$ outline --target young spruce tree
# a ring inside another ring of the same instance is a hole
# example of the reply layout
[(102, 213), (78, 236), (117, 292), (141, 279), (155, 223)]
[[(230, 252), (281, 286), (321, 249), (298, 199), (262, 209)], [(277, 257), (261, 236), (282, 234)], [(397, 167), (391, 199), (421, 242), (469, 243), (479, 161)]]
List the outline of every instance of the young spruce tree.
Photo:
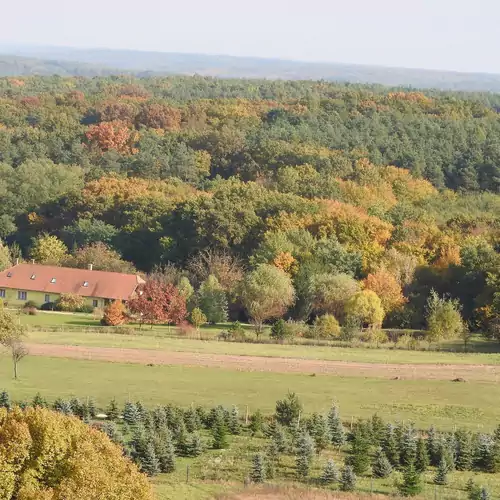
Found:
[(251, 480), (255, 483), (264, 483), (266, 479), (266, 465), (265, 460), (263, 455), (259, 453), (254, 456), (252, 463), (252, 467), (250, 475)]
[(378, 447), (376, 454), (375, 459), (372, 465), (372, 471), (374, 476), (380, 478), (385, 478), (389, 476), (392, 472), (393, 468), (382, 448)]
[(416, 470), (420, 473), (424, 473), (429, 466), (429, 457), (427, 449), (427, 445), (423, 437), (421, 436), (417, 439), (416, 455), (415, 466)]
[(416, 470), (414, 465), (411, 464), (403, 470), (403, 480), (398, 486), (399, 491), (402, 496), (406, 496), (410, 497), (419, 495), (423, 489), (422, 480), (420, 474)]
[(337, 467), (333, 459), (329, 459), (326, 464), (321, 477), (321, 481), (325, 484), (331, 484), (335, 483), (339, 481), (339, 472)]
[(340, 481), (340, 487), (341, 491), (348, 492), (354, 491), (356, 486), (356, 476), (351, 466), (345, 465), (342, 471)]
[(333, 445), (340, 448), (345, 442), (345, 431), (343, 426), (341, 420), (338, 408), (334, 403), (331, 408), (328, 414), (327, 421), (328, 419), (328, 425), (331, 441)]
[(444, 457), (443, 457), (440, 462), (434, 478), (434, 483), (438, 485), (446, 485), (448, 482), (448, 476), (447, 478), (448, 470), (448, 465)]

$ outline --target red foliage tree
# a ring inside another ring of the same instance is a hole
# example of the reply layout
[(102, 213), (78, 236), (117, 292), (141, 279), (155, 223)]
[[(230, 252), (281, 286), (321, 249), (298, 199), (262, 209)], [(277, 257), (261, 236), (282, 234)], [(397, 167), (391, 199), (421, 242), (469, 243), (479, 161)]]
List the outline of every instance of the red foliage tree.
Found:
[(96, 125), (91, 126), (86, 133), (89, 144), (96, 146), (102, 151), (114, 150), (122, 154), (131, 154), (135, 152), (134, 145), (137, 139), (137, 133), (129, 129), (126, 123), (118, 120), (108, 122), (102, 122)]
[(151, 280), (138, 287), (135, 297), (130, 300), (128, 304), (129, 308), (132, 313), (140, 316), (141, 323), (154, 324), (164, 323), (173, 324), (179, 324), (183, 322), (187, 315), (187, 311), (185, 298), (181, 295), (176, 287), (170, 284), (165, 284)]

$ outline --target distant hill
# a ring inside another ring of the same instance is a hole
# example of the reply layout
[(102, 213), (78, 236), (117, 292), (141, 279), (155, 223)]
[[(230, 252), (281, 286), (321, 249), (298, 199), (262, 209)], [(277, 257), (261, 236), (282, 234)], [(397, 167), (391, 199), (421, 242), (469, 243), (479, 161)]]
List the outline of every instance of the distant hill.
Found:
[(170, 53), (104, 49), (80, 49), (60, 47), (14, 47), (0, 46), (0, 53), (8, 54), (0, 57), (0, 75), (52, 74), (67, 75), (92, 76), (129, 72), (139, 76), (175, 74), (191, 75), (195, 74), (226, 78), (256, 78), (302, 80), (323, 80), (359, 83), (375, 83), (392, 86), (408, 86), (422, 88), (435, 88), (447, 90), (489, 91), (500, 92), (500, 74), (469, 73), (347, 64), (325, 63), (313, 63), (275, 59), (268, 59), (214, 55)]

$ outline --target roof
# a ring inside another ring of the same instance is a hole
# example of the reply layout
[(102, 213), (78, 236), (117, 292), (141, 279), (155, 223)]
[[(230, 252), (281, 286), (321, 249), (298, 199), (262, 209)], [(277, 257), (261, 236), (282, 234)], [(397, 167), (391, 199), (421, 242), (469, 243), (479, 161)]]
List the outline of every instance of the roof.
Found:
[(144, 283), (143, 279), (136, 275), (101, 271), (22, 263), (0, 272), (0, 288), (11, 288), (26, 291), (36, 291), (48, 293), (71, 293), (83, 296), (110, 299), (129, 300), (139, 283)]

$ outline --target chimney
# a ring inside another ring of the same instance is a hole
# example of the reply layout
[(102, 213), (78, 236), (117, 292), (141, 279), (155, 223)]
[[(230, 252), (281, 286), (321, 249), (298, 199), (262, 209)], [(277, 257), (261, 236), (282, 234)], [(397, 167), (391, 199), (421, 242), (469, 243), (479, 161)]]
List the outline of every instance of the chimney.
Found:
[(31, 262), (33, 264), (35, 264), (35, 259), (32, 259)]
[(88, 270), (91, 271), (93, 270), (93, 264), (92, 263), (88, 265)]
[(15, 264), (16, 266), (19, 265), (19, 258), (16, 258), (15, 260)]

